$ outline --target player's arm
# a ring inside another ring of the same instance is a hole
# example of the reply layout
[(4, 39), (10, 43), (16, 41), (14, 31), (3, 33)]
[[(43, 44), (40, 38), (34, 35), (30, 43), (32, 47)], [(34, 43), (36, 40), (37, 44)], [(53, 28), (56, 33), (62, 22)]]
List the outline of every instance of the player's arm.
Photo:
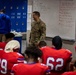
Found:
[(14, 64), (11, 70), (11, 74), (10, 72), (11, 75), (15, 75), (15, 74), (17, 71), (17, 65), (19, 64)]
[(15, 72), (13, 67), (10, 74), (12, 75), (15, 75)]
[(68, 56), (69, 56), (67, 62), (66, 71), (69, 71), (70, 69), (70, 64), (72, 60), (72, 52), (69, 51)]
[(69, 71), (70, 69), (70, 62), (68, 62), (66, 66), (66, 67), (65, 71)]
[(47, 71), (45, 71), (46, 75), (50, 75), (51, 73), (51, 71), (47, 66), (45, 70)]
[(66, 71), (70, 71), (71, 70), (70, 66), (71, 68), (71, 61), (72, 59), (70, 57), (70, 61), (67, 62)]
[(44, 64), (40, 64), (43, 66), (43, 70), (45, 74), (46, 75), (50, 75), (51, 73), (51, 69), (50, 71), (49, 67)]
[(61, 75), (69, 75), (68, 72), (66, 72)]
[(25, 59), (24, 61), (24, 56), (19, 53), (16, 54), (18, 54), (17, 63), (24, 63)]
[(11, 73), (11, 75), (14, 75), (14, 73)]

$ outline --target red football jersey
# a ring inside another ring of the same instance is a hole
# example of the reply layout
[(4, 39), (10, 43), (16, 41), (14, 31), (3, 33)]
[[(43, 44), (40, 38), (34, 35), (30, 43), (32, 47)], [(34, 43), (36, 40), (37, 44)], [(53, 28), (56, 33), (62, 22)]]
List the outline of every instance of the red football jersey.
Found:
[[(61, 75), (61, 72), (62, 74), (65, 69), (67, 65), (67, 64), (71, 59), (72, 53), (68, 50), (64, 49), (56, 50), (56, 49), (45, 46), (46, 47), (42, 47), (41, 49), (43, 53), (42, 59), (43, 63), (49, 66), (51, 70), (52, 74), (53, 75)], [(55, 74), (55, 72), (56, 72), (56, 73)]]
[(11, 69), (12, 68), (14, 64), (21, 63), (25, 62), (24, 61), (24, 57), (20, 54), (16, 52), (11, 52), (7, 53), (4, 53), (2, 57), (1, 64), (0, 68), (1, 66), (1, 70), (0, 75), (10, 75)]
[(4, 50), (1, 49), (0, 52), (0, 60), (5, 52), (4, 51)]
[(45, 64), (38, 63), (34, 63), (36, 64), (18, 64), (14, 66), (13, 67), (11, 73), (13, 73), (13, 75), (46, 75), (47, 72), (51, 72), (50, 71), (47, 66), (43, 65)]
[(5, 47), (7, 43), (5, 42), (0, 42), (0, 49), (4, 50)]
[[(0, 73), (1, 73), (1, 62), (3, 54), (5, 53), (4, 50), (0, 50)], [(1, 75), (1, 74), (0, 74), (0, 75)]]
[(76, 75), (76, 72), (66, 72), (61, 75)]

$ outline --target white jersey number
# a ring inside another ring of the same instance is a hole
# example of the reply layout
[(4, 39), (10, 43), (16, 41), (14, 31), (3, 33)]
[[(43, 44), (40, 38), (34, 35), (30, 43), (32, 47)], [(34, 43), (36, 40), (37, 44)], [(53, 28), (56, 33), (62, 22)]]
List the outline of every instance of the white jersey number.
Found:
[(6, 74), (7, 72), (7, 60), (3, 59), (1, 60), (0, 58), (1, 69), (2, 70), (0, 70), (2, 74)]
[[(53, 57), (49, 57), (47, 60), (47, 66), (51, 67), (51, 70), (54, 70), (54, 68), (57, 72), (58, 68), (62, 68), (64, 63), (64, 60), (61, 58), (57, 58), (56, 61)], [(59, 62), (61, 64), (57, 64), (55, 67), (53, 64), (54, 62), (58, 63)], [(50, 63), (50, 61), (51, 61), (51, 62)], [(52, 64), (52, 62), (53, 62), (53, 63)]]

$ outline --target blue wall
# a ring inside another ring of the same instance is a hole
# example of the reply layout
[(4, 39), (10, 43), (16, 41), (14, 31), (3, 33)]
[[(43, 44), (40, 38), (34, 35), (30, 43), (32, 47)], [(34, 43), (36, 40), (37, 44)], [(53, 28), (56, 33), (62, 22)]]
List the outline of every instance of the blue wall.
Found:
[(26, 32), (27, 30), (27, 7), (28, 1), (26, 0), (0, 0), (0, 9), (1, 9), (5, 8), (6, 12), (6, 14), (10, 16), (12, 24), (11, 29), (12, 30), (16, 30), (18, 32)]

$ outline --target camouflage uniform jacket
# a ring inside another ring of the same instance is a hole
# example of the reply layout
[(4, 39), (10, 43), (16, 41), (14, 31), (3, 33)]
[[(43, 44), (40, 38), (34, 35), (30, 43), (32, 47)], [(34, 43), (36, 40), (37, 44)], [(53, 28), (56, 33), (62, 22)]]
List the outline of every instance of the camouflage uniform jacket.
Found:
[(38, 43), (40, 41), (44, 40), (46, 36), (46, 26), (44, 22), (40, 20), (39, 22), (34, 21), (31, 25), (31, 29), (30, 38), (30, 42), (33, 44)]

